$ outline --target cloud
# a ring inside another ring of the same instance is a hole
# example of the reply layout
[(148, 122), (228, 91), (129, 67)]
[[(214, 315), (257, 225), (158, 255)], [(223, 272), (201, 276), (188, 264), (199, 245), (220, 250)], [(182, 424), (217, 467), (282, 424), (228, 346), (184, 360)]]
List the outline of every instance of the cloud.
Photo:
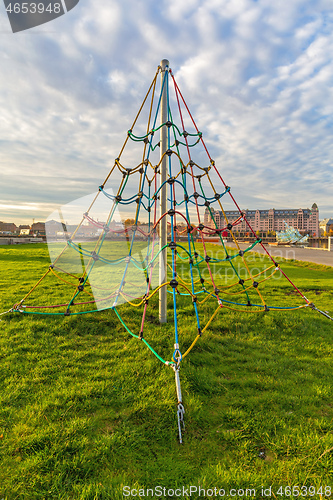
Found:
[[(273, 3), (267, 0), (189, 0), (161, 2), (125, 0), (121, 2), (102, 0), (98, 3), (86, 0), (68, 14), (50, 23), (33, 35), (34, 31), (14, 35), (6, 31), (5, 21), (1, 19), (2, 38), (1, 61), (5, 77), (0, 84), (0, 145), (1, 151), (0, 198), (9, 205), (50, 203), (53, 207), (94, 191), (106, 176), (121, 148), (124, 140), (161, 59), (168, 57), (177, 80), (209, 148), (224, 178), (237, 192), (237, 200), (248, 208), (299, 207), (317, 202), (322, 216), (332, 216), (331, 193), (333, 148), (332, 129), (333, 19), (328, 1), (281, 0)], [(125, 161), (132, 165), (137, 160), (138, 148), (131, 147)], [(39, 213), (45, 215), (45, 206)], [(18, 209), (17, 218), (23, 215)]]

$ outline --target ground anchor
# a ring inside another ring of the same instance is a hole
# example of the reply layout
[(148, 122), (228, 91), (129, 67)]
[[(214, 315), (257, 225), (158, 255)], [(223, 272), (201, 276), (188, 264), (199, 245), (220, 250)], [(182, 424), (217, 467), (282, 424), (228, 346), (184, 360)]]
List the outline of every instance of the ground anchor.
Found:
[(182, 398), (180, 383), (179, 370), (179, 365), (178, 367), (174, 366), (176, 387), (178, 404), (177, 409), (178, 428), (179, 436), (179, 441), (181, 445), (182, 443), (182, 429), (184, 432), (185, 428), (185, 424), (184, 419), (185, 410), (183, 405)]

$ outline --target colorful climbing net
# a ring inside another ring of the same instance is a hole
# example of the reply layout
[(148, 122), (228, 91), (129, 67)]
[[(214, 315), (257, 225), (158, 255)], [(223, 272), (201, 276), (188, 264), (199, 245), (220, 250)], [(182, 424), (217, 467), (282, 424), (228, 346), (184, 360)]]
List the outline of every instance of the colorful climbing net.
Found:
[[(179, 382), (179, 368), (182, 361), (190, 352), (222, 310), (229, 310), (261, 314), (273, 309), (289, 311), (308, 307), (318, 310), (292, 282), (264, 246), (235, 200), (230, 188), (223, 179), (193, 118), (172, 72), (168, 67), (164, 70), (159, 66), (120, 152), (106, 178), (95, 193), (61, 207), (48, 218), (46, 225), (51, 264), (38, 282), (21, 301), (13, 306), (12, 311), (27, 314), (62, 315), (84, 314), (107, 309), (112, 309), (128, 333), (143, 342), (161, 362), (175, 369), (178, 400), (178, 418), (179, 432), (184, 413)], [(174, 344), (170, 359), (165, 359), (145, 336), (147, 320), (158, 310), (158, 295), (161, 289), (167, 290), (169, 308), (173, 310)], [(299, 298), (299, 304), (294, 296), (292, 305), (278, 305), (266, 302), (263, 291), (267, 281), (278, 275), (285, 279)], [(184, 345), (178, 323), (179, 307), (186, 300), (192, 304), (192, 314), (188, 326), (193, 336), (188, 344)], [(249, 257), (256, 246), (261, 246), (270, 263), (254, 273)], [(255, 240), (242, 250), (237, 235), (242, 223)], [(124, 315), (121, 307), (124, 303), (141, 312), (136, 331), (130, 325), (133, 319), (126, 308)], [(167, 101), (166, 122), (158, 124), (163, 94)], [(160, 197), (164, 187), (167, 187), (167, 206), (164, 213), (160, 213)], [(218, 255), (211, 255), (208, 243), (214, 237), (219, 245)], [(56, 291), (61, 303), (50, 305), (52, 288), (61, 285)], [(224, 200), (232, 204), (236, 215), (229, 221)], [(161, 142), (158, 138), (162, 131), (166, 134), (167, 148), (161, 155)], [(163, 221), (167, 221), (167, 241), (163, 244), (161, 229)], [(162, 161), (167, 162), (167, 177), (161, 180)], [(166, 260), (167, 271), (161, 280), (162, 255)], [(225, 234), (232, 236), (233, 248), (226, 245)], [(158, 76), (162, 71), (160, 92), (156, 90)], [(34, 294), (40, 287), (45, 287), (45, 293)], [(207, 319), (206, 311), (212, 312)]]

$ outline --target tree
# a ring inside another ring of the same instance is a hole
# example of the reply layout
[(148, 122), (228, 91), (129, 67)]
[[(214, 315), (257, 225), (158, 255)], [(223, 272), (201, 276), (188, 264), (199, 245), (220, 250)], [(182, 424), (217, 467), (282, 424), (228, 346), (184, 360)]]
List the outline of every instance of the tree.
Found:
[[(135, 219), (134, 219), (129, 218), (124, 221), (124, 224), (126, 228), (130, 226), (134, 226), (135, 224)], [(140, 225), (141, 224), (139, 220), (137, 224), (138, 225)]]

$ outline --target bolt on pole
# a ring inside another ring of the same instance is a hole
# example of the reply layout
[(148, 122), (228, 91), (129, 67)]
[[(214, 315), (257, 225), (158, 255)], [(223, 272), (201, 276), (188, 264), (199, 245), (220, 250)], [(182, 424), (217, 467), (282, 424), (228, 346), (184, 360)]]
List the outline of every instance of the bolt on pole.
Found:
[[(162, 186), (160, 190), (160, 217), (167, 212), (167, 186), (166, 182), (167, 178), (167, 155), (164, 155), (168, 148), (167, 126), (162, 126), (160, 130), (160, 152), (161, 158), (163, 157), (160, 167), (160, 186)], [(169, 67), (169, 61), (164, 58), (161, 62), (161, 89), (162, 93), (160, 114), (161, 124), (166, 123), (168, 118), (167, 87), (167, 76), (165, 79), (165, 71), (168, 71)], [(159, 289), (159, 319), (160, 323), (167, 323), (167, 284)], [(159, 284), (161, 285), (167, 281), (167, 248), (165, 248), (160, 252), (159, 261)], [(167, 217), (164, 217), (160, 222), (159, 232), (160, 242), (160, 250), (167, 245)]]

